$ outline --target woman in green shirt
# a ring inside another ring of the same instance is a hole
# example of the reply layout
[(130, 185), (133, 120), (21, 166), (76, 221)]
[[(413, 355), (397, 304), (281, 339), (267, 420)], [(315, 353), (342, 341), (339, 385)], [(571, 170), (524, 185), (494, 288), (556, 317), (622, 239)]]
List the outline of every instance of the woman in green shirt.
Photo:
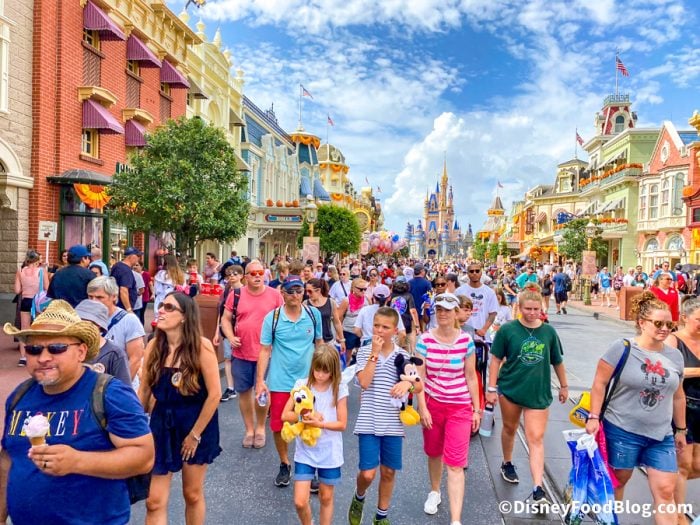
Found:
[(548, 419), (548, 409), (552, 402), (550, 365), (554, 367), (560, 386), (558, 398), (561, 403), (567, 402), (568, 386), (562, 355), (561, 342), (553, 327), (540, 319), (542, 296), (538, 290), (528, 287), (519, 294), (518, 299), (521, 315), (520, 319), (504, 324), (497, 332), (490, 351), (489, 384), (485, 398), (487, 403), (495, 404), (500, 401), (503, 424), (501, 440), (504, 458), (501, 468), (501, 474), (505, 481), (517, 484), (519, 480), (512, 459), (515, 436), (522, 413), (527, 442), (530, 452), (530, 466), (534, 487), (531, 501), (536, 504), (548, 504), (542, 485), (544, 470), (544, 436)]

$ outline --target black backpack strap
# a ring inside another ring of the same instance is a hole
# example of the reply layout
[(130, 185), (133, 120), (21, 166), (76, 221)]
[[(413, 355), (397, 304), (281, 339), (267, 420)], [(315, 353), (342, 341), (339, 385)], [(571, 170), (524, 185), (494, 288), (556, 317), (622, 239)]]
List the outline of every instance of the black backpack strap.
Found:
[(281, 310), (282, 307), (277, 307), (273, 312), (272, 326), (271, 345), (273, 345), (274, 344), (275, 336), (276, 329), (278, 324)]
[(234, 295), (232, 313), (232, 326), (234, 329), (237, 321), (237, 314), (238, 306), (240, 301), (241, 293), (241, 287), (233, 290)]
[(625, 365), (631, 352), (631, 342), (627, 339), (622, 339), (625, 347), (621, 356), (615, 368), (607, 387), (605, 397), (600, 411), (599, 418), (602, 419), (605, 412), (617, 386), (621, 375)]
[(9, 404), (7, 409), (7, 413), (12, 412), (17, 405), (21, 399), (36, 382), (32, 377), (22, 382), (17, 388)]
[(114, 377), (108, 374), (98, 373), (97, 376), (95, 385), (92, 392), (91, 401), (91, 406), (93, 414), (96, 420), (105, 434), (107, 434), (107, 423), (104, 400), (107, 386)]

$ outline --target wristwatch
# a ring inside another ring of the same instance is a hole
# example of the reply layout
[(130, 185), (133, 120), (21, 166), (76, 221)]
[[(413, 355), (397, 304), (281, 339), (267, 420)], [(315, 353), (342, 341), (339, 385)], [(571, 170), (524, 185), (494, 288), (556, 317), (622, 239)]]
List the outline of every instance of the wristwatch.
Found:
[(378, 356), (376, 355), (370, 355), (368, 359), (369, 361), (374, 362), (376, 363), (378, 360)]
[(487, 388), (487, 392), (490, 393), (496, 393), (498, 392), (498, 388), (496, 387), (488, 386)]

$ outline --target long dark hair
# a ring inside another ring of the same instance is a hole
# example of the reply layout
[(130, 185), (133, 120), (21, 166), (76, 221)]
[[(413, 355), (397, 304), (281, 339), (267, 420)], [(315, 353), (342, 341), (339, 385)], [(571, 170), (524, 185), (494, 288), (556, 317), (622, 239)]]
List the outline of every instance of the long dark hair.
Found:
[(327, 283), (324, 279), (312, 278), (305, 284), (313, 286), (312, 287), (320, 290), (323, 297), (329, 297), (329, 288)]
[[(182, 311), (184, 319), (182, 326), (182, 335), (181, 344), (175, 351), (172, 362), (175, 364), (179, 363), (179, 371), (183, 375), (177, 390), (183, 395), (192, 395), (200, 390), (199, 378), (201, 367), (200, 359), (201, 345), (200, 312), (197, 303), (187, 295), (180, 292), (170, 292), (166, 297), (173, 297)], [(168, 343), (166, 334), (162, 330), (156, 329), (155, 334), (155, 344), (146, 364), (144, 381), (153, 389), (158, 382), (164, 369), (168, 354)]]

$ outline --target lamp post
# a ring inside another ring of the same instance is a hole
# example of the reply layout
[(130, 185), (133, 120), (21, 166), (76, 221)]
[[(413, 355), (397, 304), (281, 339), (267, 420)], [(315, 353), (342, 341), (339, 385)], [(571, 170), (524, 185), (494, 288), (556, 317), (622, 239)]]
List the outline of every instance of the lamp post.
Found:
[(305, 207), (305, 216), (306, 220), (309, 225), (309, 236), (312, 237), (314, 236), (314, 226), (317, 221), (317, 207), (313, 199), (313, 195), (307, 195), (307, 204)]
[[(587, 250), (590, 252), (592, 249), (592, 241), (595, 236), (597, 228), (595, 224), (590, 219), (585, 228), (585, 234), (587, 241)], [(590, 290), (591, 286), (590, 277), (586, 276), (588, 277), (584, 281), (584, 305), (591, 306), (591, 299)]]

